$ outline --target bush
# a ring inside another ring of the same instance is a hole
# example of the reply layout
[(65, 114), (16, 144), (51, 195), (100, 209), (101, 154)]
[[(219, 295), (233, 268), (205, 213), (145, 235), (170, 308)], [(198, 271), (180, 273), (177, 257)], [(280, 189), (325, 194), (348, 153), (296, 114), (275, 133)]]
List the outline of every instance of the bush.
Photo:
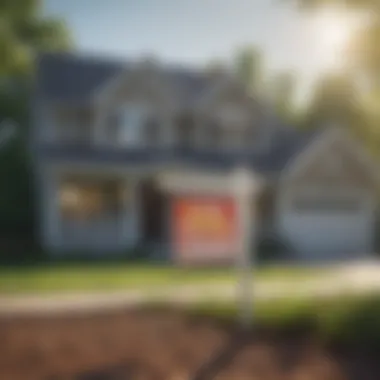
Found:
[(257, 254), (255, 260), (259, 263), (265, 263), (275, 261), (282, 261), (288, 258), (291, 251), (288, 245), (279, 237), (274, 236), (272, 237), (265, 237), (259, 240), (257, 250)]
[[(329, 345), (337, 345), (348, 348), (353, 347), (363, 350), (380, 351), (380, 295), (370, 296), (353, 296), (342, 298), (335, 297), (328, 299), (316, 299), (311, 297), (303, 299), (288, 299), (259, 301), (255, 302), (253, 310), (253, 321), (257, 327), (293, 333), (302, 332), (311, 333), (321, 341)], [(208, 316), (235, 323), (238, 317), (236, 305), (228, 302), (222, 303), (206, 303), (190, 306), (191, 311), (195, 314)]]
[(367, 296), (363, 298), (337, 301), (328, 308), (321, 309), (319, 317), (319, 328), (322, 336), (327, 340), (333, 342), (338, 342), (343, 345), (350, 346), (354, 345), (359, 347), (380, 350), (380, 296)]

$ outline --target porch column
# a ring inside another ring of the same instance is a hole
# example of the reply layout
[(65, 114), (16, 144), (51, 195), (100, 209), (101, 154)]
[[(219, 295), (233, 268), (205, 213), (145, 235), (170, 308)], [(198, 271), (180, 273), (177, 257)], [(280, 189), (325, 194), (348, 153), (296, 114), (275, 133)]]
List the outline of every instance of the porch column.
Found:
[(121, 220), (121, 239), (120, 243), (122, 247), (131, 248), (135, 246), (138, 242), (140, 238), (139, 198), (138, 195), (138, 180), (136, 179), (126, 178), (124, 182), (124, 192), (122, 213)]
[(57, 174), (50, 171), (43, 171), (41, 174), (41, 197), (40, 201), (41, 217), (41, 228), (43, 245), (48, 249), (55, 249), (60, 247), (62, 243), (60, 223), (59, 200), (59, 179)]
[(100, 105), (98, 105), (96, 113), (96, 115), (94, 123), (93, 136), (93, 140), (95, 145), (102, 145), (104, 142), (105, 130), (106, 118), (107, 120), (106, 114), (106, 110), (104, 106)]
[(162, 135), (162, 145), (165, 147), (171, 147), (176, 144), (175, 143), (175, 139), (176, 135), (175, 132), (175, 120), (171, 117), (167, 116), (163, 118), (162, 123), (162, 127), (161, 131)]

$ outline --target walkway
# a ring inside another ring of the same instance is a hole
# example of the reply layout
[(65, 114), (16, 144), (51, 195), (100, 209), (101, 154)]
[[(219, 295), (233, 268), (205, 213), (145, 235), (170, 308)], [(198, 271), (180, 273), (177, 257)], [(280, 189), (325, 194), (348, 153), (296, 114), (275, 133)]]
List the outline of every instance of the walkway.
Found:
[[(139, 305), (150, 302), (185, 303), (193, 303), (207, 301), (225, 301), (233, 299), (237, 291), (236, 286), (232, 283), (215, 283), (206, 285), (190, 285), (178, 287), (98, 293), (53, 294), (45, 295), (24, 295), (0, 296), (0, 316), (27, 315), (41, 315), (67, 313), (82, 313), (88, 311), (99, 312), (126, 307)], [(380, 264), (370, 264), (341, 267), (328, 276), (322, 277), (316, 280), (302, 281), (298, 280), (290, 281), (264, 281), (253, 283), (255, 297), (261, 299), (273, 299), (287, 297), (308, 297), (313, 296), (318, 297), (335, 296), (341, 294), (348, 294), (380, 291)]]

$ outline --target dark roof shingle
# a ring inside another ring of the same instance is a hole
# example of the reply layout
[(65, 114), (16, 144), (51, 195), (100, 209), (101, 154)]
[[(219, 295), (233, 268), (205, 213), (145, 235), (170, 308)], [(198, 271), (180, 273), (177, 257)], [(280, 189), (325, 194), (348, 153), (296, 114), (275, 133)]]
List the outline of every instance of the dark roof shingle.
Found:
[[(49, 100), (72, 101), (82, 101), (90, 98), (98, 88), (105, 84), (115, 76), (133, 65), (127, 62), (105, 60), (105, 59), (82, 57), (72, 54), (45, 54), (40, 56), (37, 62), (37, 91), (38, 95)], [(171, 82), (179, 95), (179, 101), (186, 103), (194, 101), (207, 88), (210, 83), (208, 78), (204, 75), (184, 68), (171, 67), (163, 67), (163, 72)]]
[[(38, 58), (37, 73), (37, 96), (50, 101), (81, 102), (89, 100), (98, 89), (114, 77), (130, 67), (132, 67), (132, 63), (93, 58), (85, 58), (72, 54), (44, 54)], [(283, 170), (293, 157), (300, 153), (303, 149), (320, 131), (303, 133), (276, 121), (277, 125), (266, 125), (274, 130), (273, 139), (268, 149), (260, 153), (253, 153), (244, 159), (249, 166), (261, 172), (270, 173), (277, 173)], [(161, 69), (167, 75), (176, 90), (179, 102), (186, 106), (198, 99), (210, 87), (210, 76), (183, 68), (165, 66)], [(242, 159), (238, 156), (210, 157), (195, 155), (192, 161), (200, 159), (204, 164), (224, 167), (238, 164)]]
[(45, 54), (39, 57), (37, 65), (37, 91), (39, 95), (50, 100), (72, 101), (88, 99), (98, 87), (123, 70), (123, 64), (121, 63), (91, 59), (84, 59), (71, 54)]

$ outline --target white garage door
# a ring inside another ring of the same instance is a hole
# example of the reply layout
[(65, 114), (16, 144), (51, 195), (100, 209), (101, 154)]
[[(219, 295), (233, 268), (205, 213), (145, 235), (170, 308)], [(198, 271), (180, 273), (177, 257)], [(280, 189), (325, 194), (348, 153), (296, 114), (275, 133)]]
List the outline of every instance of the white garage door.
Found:
[(353, 257), (363, 254), (370, 253), (372, 246), (372, 236), (373, 224), (372, 211), (367, 198), (359, 195), (354, 196), (312, 195), (299, 195), (289, 198), (282, 212), (281, 225), (282, 231), (297, 252), (304, 258), (312, 260), (341, 259)]

